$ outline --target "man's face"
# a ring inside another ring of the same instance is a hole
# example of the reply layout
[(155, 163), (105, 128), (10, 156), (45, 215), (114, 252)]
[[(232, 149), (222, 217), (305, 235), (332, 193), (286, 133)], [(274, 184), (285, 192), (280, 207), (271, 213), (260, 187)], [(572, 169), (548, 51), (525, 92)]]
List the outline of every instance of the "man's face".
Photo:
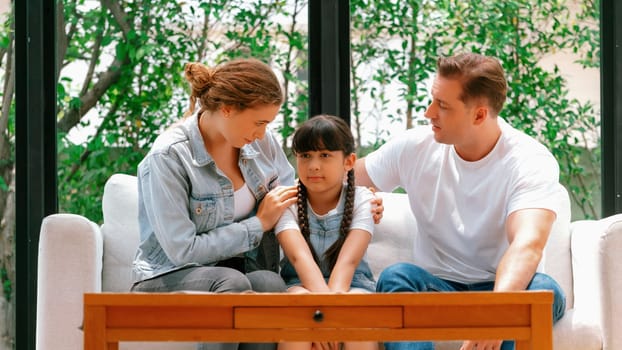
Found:
[(469, 143), (469, 139), (473, 137), (471, 130), (474, 118), (474, 113), (475, 109), (469, 107), (459, 98), (462, 92), (462, 88), (459, 80), (442, 77), (437, 75), (435, 79), (431, 90), (432, 100), (425, 113), (424, 116), (430, 120), (435, 140), (440, 143), (457, 145), (458, 146), (464, 145)]

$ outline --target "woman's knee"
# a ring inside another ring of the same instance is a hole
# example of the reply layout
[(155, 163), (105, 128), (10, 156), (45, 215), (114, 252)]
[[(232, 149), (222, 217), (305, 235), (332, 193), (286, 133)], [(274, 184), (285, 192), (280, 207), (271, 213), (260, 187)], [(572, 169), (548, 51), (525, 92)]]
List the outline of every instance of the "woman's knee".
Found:
[(229, 292), (233, 293), (238, 292), (242, 292), (251, 290), (251, 284), (246, 275), (235, 269), (224, 267), (211, 267), (202, 269), (201, 275), (196, 278), (194, 283), (205, 283), (206, 290), (218, 293)]
[(259, 270), (251, 272), (246, 275), (247, 278), (250, 282), (252, 290), (258, 292), (287, 292), (287, 287), (285, 283), (281, 277), (273, 271), (263, 270)]

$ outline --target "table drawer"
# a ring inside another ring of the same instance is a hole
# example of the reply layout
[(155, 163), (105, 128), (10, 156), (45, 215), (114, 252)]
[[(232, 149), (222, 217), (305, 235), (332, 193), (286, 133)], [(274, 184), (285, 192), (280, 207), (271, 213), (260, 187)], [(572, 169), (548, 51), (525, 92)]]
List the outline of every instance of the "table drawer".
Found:
[(234, 327), (240, 329), (300, 328), (338, 328), (349, 327), (372, 328), (400, 328), (403, 324), (403, 308), (399, 306), (348, 306), (296, 307), (289, 306), (285, 307), (234, 307)]

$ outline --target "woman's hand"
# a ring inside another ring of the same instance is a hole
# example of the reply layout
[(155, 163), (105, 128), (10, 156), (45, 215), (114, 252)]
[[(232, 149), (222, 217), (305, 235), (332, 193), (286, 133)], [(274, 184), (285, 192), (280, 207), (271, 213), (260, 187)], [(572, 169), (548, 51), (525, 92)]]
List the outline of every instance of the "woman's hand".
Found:
[(369, 187), (369, 190), (374, 194), (375, 198), (375, 199), (370, 202), (374, 205), (372, 205), (372, 211), (374, 222), (375, 224), (379, 224), (383, 215), (384, 208), (383, 204), (383, 200), (382, 197), (378, 196), (374, 187)]
[(278, 186), (267, 193), (261, 201), (256, 215), (260, 221), (264, 232), (273, 228), (285, 209), (297, 202), (297, 186)]

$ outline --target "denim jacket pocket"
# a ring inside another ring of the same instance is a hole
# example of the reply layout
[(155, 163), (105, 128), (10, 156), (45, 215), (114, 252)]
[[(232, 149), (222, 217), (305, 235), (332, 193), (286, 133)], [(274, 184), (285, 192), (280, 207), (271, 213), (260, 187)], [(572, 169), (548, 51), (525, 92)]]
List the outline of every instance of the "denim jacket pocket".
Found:
[(198, 200), (200, 199), (191, 198), (190, 201), (191, 217), (196, 226), (197, 232), (205, 232), (208, 228), (212, 228), (216, 226), (217, 215), (216, 210), (216, 202), (213, 198), (204, 199)]

